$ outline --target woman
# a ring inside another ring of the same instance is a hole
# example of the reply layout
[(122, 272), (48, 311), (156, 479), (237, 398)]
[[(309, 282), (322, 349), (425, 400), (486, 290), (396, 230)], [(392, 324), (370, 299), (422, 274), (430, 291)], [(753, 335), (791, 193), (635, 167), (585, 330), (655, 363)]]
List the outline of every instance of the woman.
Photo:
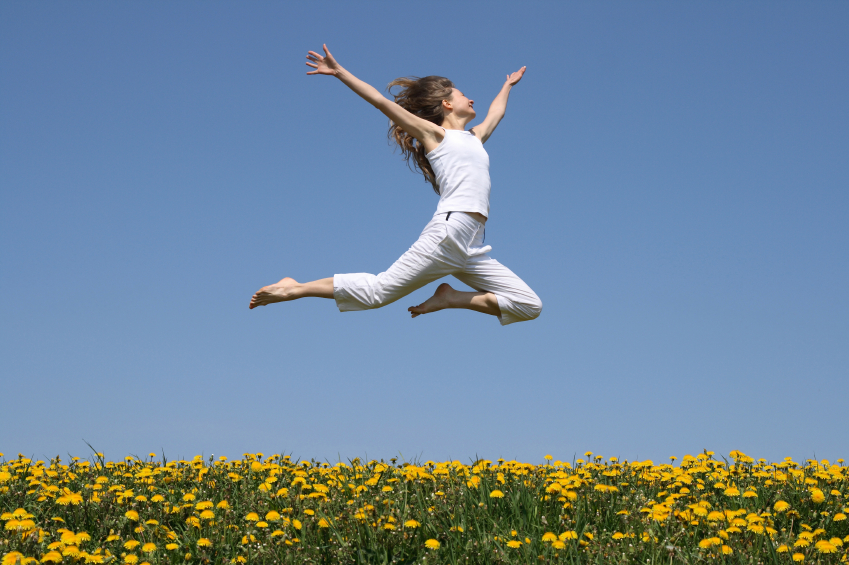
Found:
[(334, 298), (340, 311), (366, 310), (385, 306), (437, 279), (451, 274), (477, 292), (457, 291), (446, 283), (440, 284), (433, 296), (420, 305), (407, 308), (413, 317), (447, 308), (464, 308), (498, 317), (502, 325), (537, 318), (543, 306), (536, 294), (514, 273), (487, 255), (492, 247), (483, 245), (484, 226), (489, 214), (489, 158), (483, 146), (503, 117), (511, 88), (521, 80), (525, 67), (509, 76), (490, 108), (485, 121), (466, 132), (465, 127), (476, 115), (472, 102), (445, 77), (403, 78), (392, 82), (389, 86), (401, 86), (403, 90), (390, 101), (371, 86), (355, 77), (338, 64), (324, 44), (324, 56), (309, 50), (307, 65), (315, 70), (306, 73), (334, 76), (390, 119), (389, 136), (399, 144), (406, 159), (414, 158), (414, 165), (432, 185), (440, 200), (435, 214), (413, 246), (385, 272), (375, 275), (365, 273), (343, 274), (302, 284), (289, 277), (259, 290), (251, 299), (250, 308), (307, 297)]

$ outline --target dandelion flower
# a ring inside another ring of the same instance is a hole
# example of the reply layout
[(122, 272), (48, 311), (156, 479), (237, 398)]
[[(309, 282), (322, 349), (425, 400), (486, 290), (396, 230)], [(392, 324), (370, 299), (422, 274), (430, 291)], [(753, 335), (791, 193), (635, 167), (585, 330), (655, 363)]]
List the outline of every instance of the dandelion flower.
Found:
[(776, 512), (782, 512), (786, 510), (790, 507), (790, 504), (785, 501), (781, 500), (780, 500), (775, 503), (773, 507)]
[(302, 526), (302, 524), (299, 520), (295, 519), (291, 521), (291, 523), (294, 528), (298, 530), (301, 530)]
[(792, 557), (793, 561), (797, 562), (801, 562), (805, 560), (804, 554), (800, 553), (794, 553)]
[(222, 509), (229, 509), (229, 503), (225, 500), (221, 500), (216, 506), (217, 508)]
[(619, 532), (615, 532), (612, 536), (612, 539), (617, 540), (622, 539), (626, 536), (625, 535)]
[(843, 513), (838, 513), (834, 515), (833, 520), (834, 521), (841, 521), (846, 520), (846, 515)]
[(270, 511), (266, 514), (265, 518), (267, 521), (274, 522), (280, 520), (281, 516), (278, 512), (274, 511)]
[(812, 501), (817, 504), (821, 503), (825, 500), (825, 496), (823, 492), (819, 489), (814, 489), (811, 491), (812, 497)]
[(205, 538), (201, 538), (197, 541), (197, 545), (200, 547), (211, 547), (212, 543), (209, 539)]
[(178, 549), (179, 545), (175, 543), (170, 543), (165, 546), (167, 550), (172, 551), (176, 549)]
[(434, 539), (429, 539), (425, 542), (425, 546), (429, 549), (430, 549), (434, 550), (439, 548), (441, 544), (438, 540)]
[(552, 548), (557, 549), (564, 549), (566, 546), (564, 542), (559, 540), (557, 540), (552, 542)]
[(41, 562), (46, 563), (50, 562), (53, 563), (60, 563), (62, 560), (62, 555), (55, 551), (50, 551), (42, 557)]
[(124, 514), (126, 518), (127, 518), (132, 521), (138, 521), (139, 519), (139, 513), (133, 510), (129, 510)]
[(131, 565), (132, 565), (138, 562), (138, 557), (134, 554), (129, 554), (124, 557), (124, 563)]
[(545, 542), (552, 542), (558, 539), (557, 535), (552, 532), (546, 532), (542, 537), (542, 541)]
[(517, 548), (521, 547), (522, 543), (521, 541), (515, 540), (512, 540), (508, 541), (507, 546), (511, 548)]
[(837, 552), (837, 548), (832, 544), (825, 540), (821, 540), (815, 544), (815, 546), (819, 553), (833, 553)]
[(574, 531), (567, 531), (562, 533), (558, 536), (561, 541), (564, 541), (570, 539), (577, 539), (578, 537), (577, 533)]
[(2, 561), (2, 565), (14, 565), (17, 563), (21, 563), (25, 558), (23, 554), (17, 551), (13, 551), (4, 555)]
[(420, 527), (421, 524), (418, 521), (414, 520), (409, 520), (404, 523), (404, 527), (409, 528), (415, 528)]
[(140, 542), (136, 540), (129, 540), (124, 544), (124, 548), (131, 550), (140, 545)]
[(502, 498), (504, 497), (504, 493), (502, 491), (498, 490), (494, 490), (488, 495), (492, 498)]

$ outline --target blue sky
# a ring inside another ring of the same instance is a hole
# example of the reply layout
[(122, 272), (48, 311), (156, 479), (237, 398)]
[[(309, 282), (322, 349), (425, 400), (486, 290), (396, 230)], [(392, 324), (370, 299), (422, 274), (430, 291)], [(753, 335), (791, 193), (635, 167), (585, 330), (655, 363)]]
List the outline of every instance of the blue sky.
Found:
[[(323, 4), (207, 2), (0, 3), (0, 338), (3, 420), (0, 451), (8, 455), (89, 455), (86, 440), (110, 458), (164, 451), (168, 458), (283, 451), (301, 458), (514, 459), (538, 463), (546, 453), (568, 460), (587, 451), (631, 460), (737, 449), (757, 458), (847, 457), (846, 421), (849, 386), (849, 42), (849, 4), (837, 2), (797, 3), (456, 2)], [(447, 75), (475, 102), (481, 120), (507, 74), (527, 64), (526, 76), (512, 92), (506, 116), (488, 143), (493, 188), (487, 238), (495, 257), (525, 279), (544, 301), (542, 317), (502, 328), (495, 319), (464, 311), (446, 311), (410, 320), (405, 309), (429, 296), (435, 284), (379, 311), (340, 314), (331, 300), (312, 299), (249, 311), (252, 292), (287, 275), (305, 281), (347, 272), (382, 272), (410, 246), (435, 210), (437, 197), (386, 142), (387, 119), (332, 77), (306, 76), (305, 55), (323, 44), (355, 75), (381, 89), (397, 76)]]

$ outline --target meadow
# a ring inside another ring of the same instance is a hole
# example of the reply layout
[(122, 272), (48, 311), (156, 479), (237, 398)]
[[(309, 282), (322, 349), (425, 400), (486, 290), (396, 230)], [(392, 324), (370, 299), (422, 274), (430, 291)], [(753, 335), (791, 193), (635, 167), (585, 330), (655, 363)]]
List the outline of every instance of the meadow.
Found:
[(3, 565), (39, 563), (111, 563), (137, 565), (189, 563), (470, 563), (643, 563), (847, 563), (849, 544), (847, 469), (843, 460), (772, 463), (734, 451), (724, 458), (707, 451), (694, 456), (670, 457), (670, 463), (630, 462), (588, 453), (583, 458), (564, 463), (546, 455), (541, 465), (501, 460), (426, 462), (370, 461), (327, 462), (297, 461), (286, 455), (244, 454), (242, 459), (213, 458), (172, 461), (133, 457), (107, 462), (100, 453), (89, 459), (34, 461), (23, 456), (0, 459), (0, 554)]

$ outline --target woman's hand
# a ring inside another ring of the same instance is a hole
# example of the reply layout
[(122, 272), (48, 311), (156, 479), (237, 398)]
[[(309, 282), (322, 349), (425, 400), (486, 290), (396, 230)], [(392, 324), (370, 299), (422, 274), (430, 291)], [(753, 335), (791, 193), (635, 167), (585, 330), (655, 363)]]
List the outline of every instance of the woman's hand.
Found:
[(521, 79), (525, 71), (526, 67), (525, 65), (517, 71), (507, 76), (506, 83), (512, 86), (518, 83)]
[(324, 57), (313, 51), (308, 51), (307, 59), (310, 61), (305, 63), (307, 65), (316, 69), (316, 70), (305, 73), (309, 75), (320, 74), (335, 76), (341, 67), (335, 60), (324, 43), (323, 45), (323, 49), (325, 53)]

